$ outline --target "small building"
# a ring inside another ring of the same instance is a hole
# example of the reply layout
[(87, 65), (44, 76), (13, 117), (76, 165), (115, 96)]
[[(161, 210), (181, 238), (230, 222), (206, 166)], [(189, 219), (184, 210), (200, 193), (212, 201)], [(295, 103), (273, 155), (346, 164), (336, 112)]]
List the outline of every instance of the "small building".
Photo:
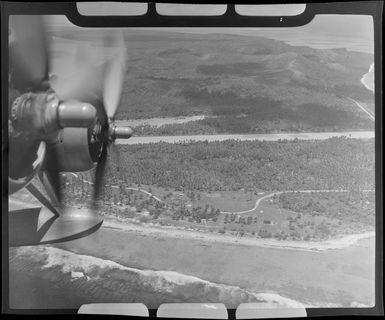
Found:
[(263, 238), (268, 238), (272, 237), (272, 232), (266, 228), (261, 228), (258, 233), (259, 236)]
[(277, 225), (273, 225), (271, 224), (269, 225), (262, 225), (258, 233), (259, 236), (264, 238), (273, 237), (274, 234), (280, 231)]

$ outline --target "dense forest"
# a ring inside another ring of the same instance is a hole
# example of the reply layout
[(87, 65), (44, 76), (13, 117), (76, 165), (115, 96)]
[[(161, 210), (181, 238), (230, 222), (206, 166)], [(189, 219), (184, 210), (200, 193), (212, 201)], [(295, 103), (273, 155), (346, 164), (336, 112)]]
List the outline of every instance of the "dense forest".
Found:
[[(118, 145), (120, 152), (119, 164), (116, 157), (110, 157), (105, 178), (109, 187), (105, 187), (100, 205), (101, 213), (107, 216), (133, 220), (141, 223), (154, 222), (163, 225), (182, 227), (188, 226), (201, 230), (222, 233), (229, 233), (236, 236), (271, 237), (281, 240), (320, 240), (345, 233), (356, 233), (371, 230), (375, 224), (374, 191), (374, 139), (331, 138), (319, 141), (282, 140), (275, 142), (229, 140), (220, 142), (160, 143), (129, 145)], [(259, 194), (281, 190), (290, 191), (263, 201), (260, 208), (245, 215), (229, 214), (225, 208), (218, 208), (218, 202), (212, 201), (219, 194), (226, 194), (221, 202), (231, 202), (232, 196), (240, 197), (241, 201), (249, 201), (250, 209)], [(82, 180), (92, 181), (94, 175), (90, 173), (81, 174), (66, 186), (66, 204), (87, 205), (92, 195), (92, 186)], [(297, 193), (297, 190), (319, 190), (324, 192)]]
[(299, 213), (315, 215), (322, 215), (339, 220), (346, 224), (359, 223), (368, 226), (375, 226), (375, 209), (374, 192), (364, 192), (359, 195), (351, 193), (320, 193), (316, 194), (292, 193), (284, 193), (275, 199), (281, 207)]
[[(347, 130), (374, 130), (374, 124), (372, 120), (348, 111), (342, 110), (337, 110), (320, 104), (312, 103), (298, 105), (288, 108), (283, 107), (277, 102), (260, 102), (259, 107), (255, 107), (241, 104), (228, 104), (223, 103), (220, 108), (213, 108), (216, 116), (180, 124), (166, 124), (159, 127), (144, 125), (135, 128), (136, 135), (187, 135), (231, 133), (236, 134), (259, 133), (290, 132), (314, 132)], [(266, 104), (270, 107), (265, 108)]]
[[(129, 54), (127, 63), (129, 68), (121, 105), (117, 118), (127, 119), (190, 115), (196, 114), (213, 115), (258, 114), (261, 120), (269, 120), (269, 114), (274, 115), (274, 120), (286, 119), (292, 123), (312, 121), (313, 112), (312, 103), (318, 106), (317, 116), (325, 116), (325, 121), (334, 118), (337, 126), (341, 125), (341, 114), (332, 114), (337, 110), (343, 110), (351, 128), (361, 128), (363, 123), (349, 121), (356, 116), (360, 116), (360, 111), (346, 98), (350, 97), (369, 104), (374, 104), (374, 95), (361, 84), (360, 79), (368, 70), (374, 55), (341, 49), (321, 50), (307, 47), (291, 46), (283, 42), (260, 37), (202, 34), (198, 35), (168, 32), (155, 33), (140, 31), (125, 34)], [(139, 35), (143, 36), (138, 40)]]
[[(232, 234), (237, 236), (272, 237), (282, 240), (319, 240), (345, 233), (354, 233), (372, 230), (374, 223), (374, 139), (331, 138), (326, 140), (303, 141), (299, 140), (281, 140), (276, 142), (227, 140), (220, 142), (159, 143), (128, 145), (117, 145), (120, 152), (120, 158), (110, 157), (104, 182), (110, 186), (104, 188), (100, 209), (102, 214), (121, 219), (132, 219), (141, 223), (152, 222), (180, 227), (191, 227), (206, 231)], [(65, 200), (68, 205), (87, 205), (92, 196), (92, 186), (82, 180), (93, 181), (93, 172), (81, 174), (66, 185)], [(240, 208), (227, 209), (214, 199), (219, 195), (224, 195), (221, 201), (230, 203), (235, 196), (241, 202), (250, 201), (249, 208), (263, 194), (280, 190), (291, 191), (263, 200), (260, 208), (245, 215), (227, 213), (241, 210)], [(324, 192), (297, 193), (297, 190), (319, 190)]]
[[(333, 115), (334, 110), (344, 110), (352, 115), (345, 114), (348, 122), (356, 115), (360, 115), (360, 111), (348, 98), (352, 98), (370, 105), (374, 105), (374, 95), (359, 81), (373, 62), (373, 54), (350, 51), (343, 49), (315, 49), (303, 46), (292, 46), (283, 42), (257, 36), (247, 36), (224, 34), (195, 34), (161, 30), (130, 30), (126, 29), (124, 35), (127, 51), (127, 69), (120, 106), (116, 119), (132, 119), (189, 115), (227, 115), (237, 113), (242, 114), (245, 110), (260, 115), (262, 120), (269, 120), (265, 113), (275, 114), (275, 119), (281, 120), (280, 115), (284, 116), (292, 123), (312, 121), (313, 111), (312, 104), (318, 105), (321, 115), (325, 115), (325, 121), (336, 118), (336, 126), (340, 126), (339, 119), (345, 115), (337, 113)], [(63, 29), (49, 31), (60, 44), (60, 38), (81, 40), (93, 42), (101, 36), (98, 32), (79, 30), (75, 32)], [(71, 53), (65, 41), (54, 54), (61, 56)], [(354, 122), (355, 127), (360, 128), (362, 124)], [(300, 105), (304, 108), (292, 108)], [(291, 113), (290, 120), (286, 113)]]
[(115, 181), (121, 181), (126, 180), (130, 182), (178, 189), (182, 187), (191, 190), (211, 191), (222, 190), (252, 190), (256, 189), (269, 190), (330, 189), (345, 189), (355, 191), (374, 188), (374, 139), (362, 140), (343, 138), (333, 138), (322, 141), (290, 141), (282, 140), (277, 142), (255, 141), (241, 141), (231, 140), (219, 142), (196, 142), (172, 144), (164, 143), (158, 143), (131, 145), (118, 145), (121, 154), (118, 172), (116, 163), (110, 161), (108, 180)]

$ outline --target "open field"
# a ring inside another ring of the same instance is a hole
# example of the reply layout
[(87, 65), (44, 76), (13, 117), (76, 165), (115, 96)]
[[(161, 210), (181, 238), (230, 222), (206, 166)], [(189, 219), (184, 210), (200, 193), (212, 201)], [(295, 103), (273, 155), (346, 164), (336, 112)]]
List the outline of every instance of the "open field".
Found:
[[(104, 205), (102, 204), (101, 214), (107, 218), (112, 216), (123, 220), (130, 219), (143, 223), (153, 223), (165, 226), (173, 226), (183, 229), (187, 228), (192, 230), (258, 238), (272, 238), (280, 240), (323, 240), (337, 237), (343, 234), (355, 234), (374, 230), (374, 191), (367, 190), (360, 194), (353, 194), (347, 190), (309, 190), (266, 192), (252, 192), (243, 190), (233, 191), (205, 192), (186, 190), (182, 188), (178, 190), (144, 185), (127, 187), (123, 185), (119, 187), (107, 185)], [(70, 181), (71, 187), (67, 192), (73, 193), (75, 189), (81, 187), (87, 199), (91, 194), (92, 183), (86, 180)], [(80, 200), (79, 205), (83, 206), (84, 202)], [(72, 200), (71, 205), (77, 202)]]

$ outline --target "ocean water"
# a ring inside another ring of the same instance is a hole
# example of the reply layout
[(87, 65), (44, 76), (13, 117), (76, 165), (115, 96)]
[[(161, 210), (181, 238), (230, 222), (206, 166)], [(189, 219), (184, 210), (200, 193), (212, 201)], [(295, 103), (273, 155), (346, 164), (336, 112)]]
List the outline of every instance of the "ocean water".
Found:
[[(222, 302), (228, 307), (236, 307), (241, 303), (260, 303), (269, 308), (297, 308), (312, 307), (272, 292), (254, 292), (235, 286), (211, 282), (194, 276), (182, 274), (178, 272), (161, 270), (157, 271), (151, 270), (143, 270), (125, 266), (116, 262), (87, 255), (79, 254), (56, 248), (39, 246), (40, 247), (21, 247), (11, 253), (13, 258), (12, 263), (23, 269), (23, 261), (31, 267), (31, 261), (36, 263), (34, 273), (42, 276), (46, 279), (51, 277), (56, 280), (56, 286), (61, 286), (64, 291), (77, 290), (76, 294), (80, 297), (84, 296), (85, 301), (90, 298), (91, 288), (100, 288), (96, 292), (94, 299), (97, 300), (104, 296), (107, 292), (114, 291), (113, 295), (118, 303), (124, 300), (128, 292), (136, 292), (136, 302), (141, 302), (141, 295), (145, 293), (153, 293), (147, 304), (150, 308), (157, 307), (161, 301), (170, 302), (180, 301), (197, 302)], [(17, 301), (17, 296), (13, 292), (14, 299), (12, 303), (14, 308), (22, 308), (28, 306), (25, 301)], [(81, 297), (77, 305), (73, 301), (65, 308), (78, 308), (82, 302)], [(83, 282), (82, 288), (75, 288), (74, 283), (79, 280)], [(48, 292), (51, 288), (45, 288)], [(35, 308), (40, 308), (39, 304)]]
[[(374, 292), (374, 273), (371, 262), (374, 257), (374, 238), (361, 240), (355, 245), (339, 250), (330, 250), (323, 252), (310, 252), (264, 248), (254, 248), (216, 244), (208, 247), (199, 245), (199, 241), (167, 239), (144, 237), (128, 232), (102, 229), (98, 233), (86, 238), (62, 244), (58, 247), (45, 246), (10, 248), (10, 289), (14, 308), (78, 308), (82, 303), (99, 302), (143, 302), (150, 308), (157, 308), (161, 303), (180, 302), (202, 302), (223, 303), (229, 308), (237, 307), (241, 303), (257, 303), (269, 308), (328, 307), (367, 305), (371, 303)], [(56, 296), (55, 301), (46, 302), (49, 296)], [(106, 245), (106, 239), (111, 243), (117, 243), (113, 247)], [(27, 299), (23, 298), (24, 292), (30, 292)], [(171, 243), (175, 244), (176, 249), (170, 247)]]

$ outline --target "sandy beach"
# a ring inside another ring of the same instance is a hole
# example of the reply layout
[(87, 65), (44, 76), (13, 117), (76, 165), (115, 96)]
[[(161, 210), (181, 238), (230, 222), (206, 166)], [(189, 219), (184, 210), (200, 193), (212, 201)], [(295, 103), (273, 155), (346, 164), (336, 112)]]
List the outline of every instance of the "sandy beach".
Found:
[[(143, 236), (174, 238), (193, 239), (205, 241), (211, 243), (215, 243), (232, 244), (256, 247), (262, 247), (293, 250), (316, 251), (321, 251), (346, 248), (355, 244), (358, 240), (369, 238), (376, 236), (374, 231), (355, 234), (342, 235), (337, 238), (321, 241), (296, 241), (286, 240), (266, 239), (246, 237), (236, 237), (232, 235), (198, 231), (189, 229), (183, 229), (171, 226), (162, 226), (152, 223), (142, 224), (126, 219), (104, 217), (102, 228), (115, 229), (128, 232), (133, 232)], [(29, 203), (14, 199), (9, 199), (10, 208), (15, 209), (20, 209), (26, 206), (30, 206), (34, 207), (39, 206), (39, 202)]]
[[(163, 278), (167, 287), (170, 283), (169, 274), (175, 275), (178, 280), (171, 283), (179, 286), (180, 279), (190, 280), (194, 277), (202, 280), (193, 281), (192, 285), (198, 287), (207, 282), (215, 291), (219, 287), (222, 293), (224, 286), (234, 286), (255, 294), (275, 293), (306, 305), (331, 306), (350, 306), (355, 302), (371, 306), (374, 298), (374, 242), (373, 233), (342, 236), (338, 239), (317, 242), (313, 241), (280, 241), (269, 239), (238, 238), (231, 235), (223, 235), (213, 232), (204, 233), (194, 230), (186, 230), (152, 224), (140, 224), (133, 221), (113, 219), (108, 217), (99, 231), (82, 239), (57, 244), (52, 246), (66, 251), (58, 251), (61, 256), (68, 257), (67, 261), (72, 263), (71, 271), (77, 272), (84, 267), (82, 258), (89, 260), (88, 266), (101, 269), (106, 276), (111, 274), (112, 270), (104, 268), (105, 263), (118, 263), (125, 269), (118, 272), (113, 271), (114, 275), (126, 279), (127, 272), (136, 279), (136, 274), (142, 270), (152, 270), (150, 276), (157, 283)], [(41, 283), (40, 276), (35, 279), (26, 279), (32, 283), (21, 282), (20, 292), (13, 287), (14, 296), (19, 299), (18, 294), (26, 288), (33, 288), (33, 283)], [(62, 262), (57, 255), (51, 256), (51, 250), (48, 255), (43, 255), (58, 264), (53, 268), (62, 268)], [(161, 300), (141, 294), (140, 300), (146, 299), (153, 304)], [(30, 266), (30, 257), (35, 257), (32, 251), (32, 255), (26, 256), (20, 266)], [(71, 287), (61, 289), (68, 293), (78, 290)], [(18, 279), (24, 273), (15, 271), (14, 279)], [(179, 292), (187, 290), (184, 283)], [(10, 200), (10, 206), (15, 207), (15, 203)], [(237, 302), (230, 296), (230, 303)], [(42, 296), (40, 302), (44, 302), (46, 297)], [(190, 286), (191, 281), (182, 281)], [(23, 202), (19, 201), (17, 206), (21, 207)], [(46, 268), (42, 274), (48, 274)], [(165, 292), (161, 289), (162, 298)]]
[(375, 236), (375, 232), (368, 232), (357, 234), (344, 235), (337, 238), (323, 241), (297, 241), (269, 239), (264, 239), (245, 237), (234, 237), (236, 236), (211, 233), (207, 233), (194, 230), (187, 230), (174, 227), (158, 226), (154, 224), (140, 224), (118, 221), (120, 220), (105, 219), (102, 227), (107, 228), (116, 229), (129, 232), (134, 232), (146, 236), (175, 238), (192, 239), (218, 243), (224, 243), (259, 247), (311, 251), (321, 251), (346, 248), (354, 244), (361, 239), (370, 238)]
[[(178, 280), (180, 275), (195, 277), (212, 283), (235, 286), (257, 293), (272, 292), (308, 305), (325, 306), (331, 304), (350, 306), (353, 301), (372, 306), (374, 289), (374, 238), (361, 239), (354, 244), (353, 239), (347, 239), (350, 245), (345, 247), (340, 244), (334, 243), (335, 250), (321, 250), (309, 248), (299, 248), (298, 244), (281, 241), (281, 247), (271, 245), (274, 241), (267, 242), (262, 239), (250, 239), (227, 236), (219, 238), (220, 234), (212, 233), (204, 234), (193, 231), (177, 230), (161, 227), (160, 231), (148, 224), (136, 226), (117, 221), (112, 226), (106, 220), (106, 226), (88, 237), (73, 241), (55, 245), (55, 247), (81, 255), (85, 255), (115, 262), (127, 267), (143, 270), (174, 272), (178, 273)], [(323, 249), (330, 248), (331, 244), (323, 243)], [(316, 248), (314, 242), (312, 247)]]

